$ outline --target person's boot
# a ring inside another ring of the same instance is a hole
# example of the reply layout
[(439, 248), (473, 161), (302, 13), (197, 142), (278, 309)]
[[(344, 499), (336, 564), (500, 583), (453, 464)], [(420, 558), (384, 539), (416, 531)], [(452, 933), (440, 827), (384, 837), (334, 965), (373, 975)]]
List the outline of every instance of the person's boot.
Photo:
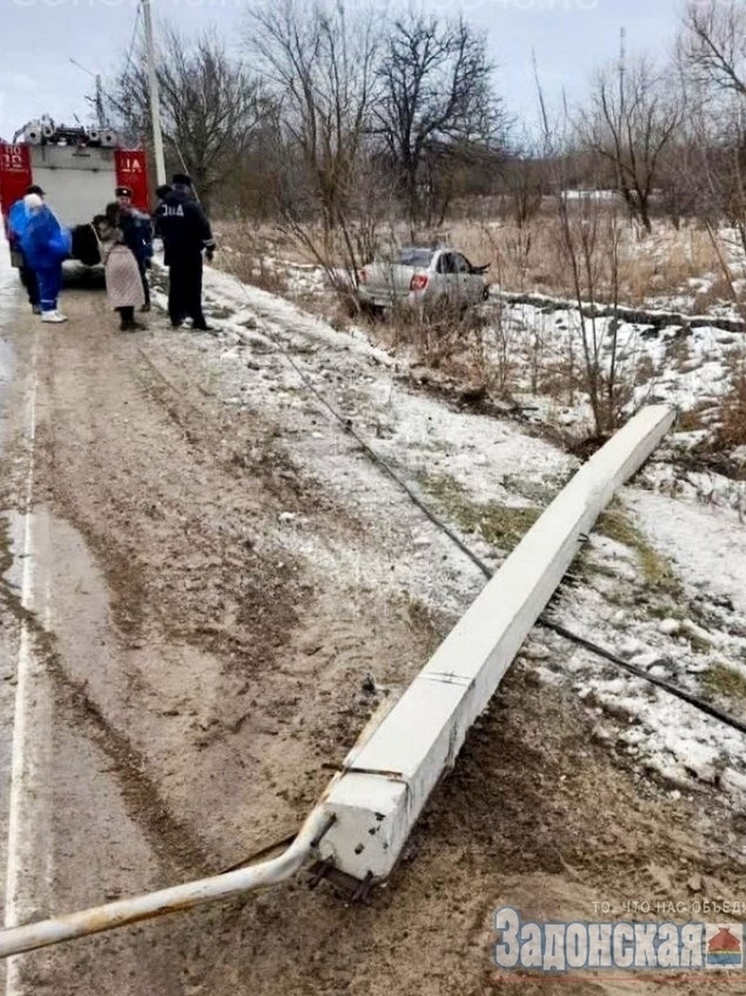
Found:
[(140, 312), (146, 313), (151, 311), (151, 304), (150, 302), (146, 302), (140, 307)]
[(192, 321), (192, 329), (198, 331), (214, 331), (214, 327), (209, 325), (206, 320), (204, 314), (200, 313), (197, 319)]

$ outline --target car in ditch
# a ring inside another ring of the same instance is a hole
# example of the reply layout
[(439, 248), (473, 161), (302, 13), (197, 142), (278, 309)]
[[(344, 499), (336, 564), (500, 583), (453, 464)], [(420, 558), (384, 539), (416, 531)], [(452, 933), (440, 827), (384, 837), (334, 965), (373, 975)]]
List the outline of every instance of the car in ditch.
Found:
[(462, 311), (487, 299), (490, 290), (486, 274), (489, 265), (473, 266), (464, 254), (453, 249), (411, 246), (398, 249), (388, 257), (373, 260), (358, 271), (358, 295), (364, 309), (376, 313), (399, 307), (415, 307), (425, 310), (449, 307)]

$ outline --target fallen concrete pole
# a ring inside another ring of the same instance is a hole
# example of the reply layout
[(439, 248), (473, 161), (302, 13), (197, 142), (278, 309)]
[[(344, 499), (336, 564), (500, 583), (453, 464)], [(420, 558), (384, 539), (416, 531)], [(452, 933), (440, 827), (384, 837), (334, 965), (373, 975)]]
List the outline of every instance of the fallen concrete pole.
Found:
[(520, 646), (548, 602), (582, 541), (617, 488), (642, 465), (674, 423), (676, 411), (666, 406), (650, 406), (639, 413), (583, 466), (530, 530), (395, 705), (350, 754), (291, 846), (278, 858), (232, 872), (72, 914), (0, 931), (0, 957), (5, 957), (274, 885), (296, 873), (312, 859), (366, 884), (388, 878), (425, 803), (443, 773), (452, 766), (474, 719), (484, 710)]
[(320, 846), (320, 855), (337, 869), (359, 880), (378, 881), (388, 878), (425, 803), (445, 770), (451, 768), (473, 722), (488, 704), (520, 646), (542, 612), (589, 531), (617, 488), (641, 466), (675, 422), (675, 411), (668, 406), (650, 406), (642, 410), (580, 469), (520, 542), (372, 735), (346, 757), (342, 771), (330, 788), (325, 806), (337, 819)]

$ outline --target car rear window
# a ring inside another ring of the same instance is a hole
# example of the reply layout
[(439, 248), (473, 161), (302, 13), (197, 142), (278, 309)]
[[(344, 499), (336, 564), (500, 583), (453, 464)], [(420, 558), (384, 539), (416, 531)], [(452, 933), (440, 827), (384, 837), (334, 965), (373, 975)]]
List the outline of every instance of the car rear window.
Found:
[(419, 267), (428, 267), (433, 254), (433, 250), (418, 248), (404, 248), (399, 251), (398, 263), (401, 265)]

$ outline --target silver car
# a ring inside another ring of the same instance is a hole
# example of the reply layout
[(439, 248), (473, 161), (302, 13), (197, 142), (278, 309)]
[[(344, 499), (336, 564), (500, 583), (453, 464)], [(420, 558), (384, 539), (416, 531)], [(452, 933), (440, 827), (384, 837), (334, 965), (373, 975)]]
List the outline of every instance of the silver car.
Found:
[(389, 259), (376, 260), (364, 266), (358, 273), (358, 292), (362, 304), (370, 310), (380, 311), (398, 306), (426, 307), (444, 305), (452, 306), (463, 310), (486, 299), (489, 291), (489, 285), (485, 275), (488, 265), (474, 267), (462, 253), (449, 248), (406, 247), (399, 250)]

